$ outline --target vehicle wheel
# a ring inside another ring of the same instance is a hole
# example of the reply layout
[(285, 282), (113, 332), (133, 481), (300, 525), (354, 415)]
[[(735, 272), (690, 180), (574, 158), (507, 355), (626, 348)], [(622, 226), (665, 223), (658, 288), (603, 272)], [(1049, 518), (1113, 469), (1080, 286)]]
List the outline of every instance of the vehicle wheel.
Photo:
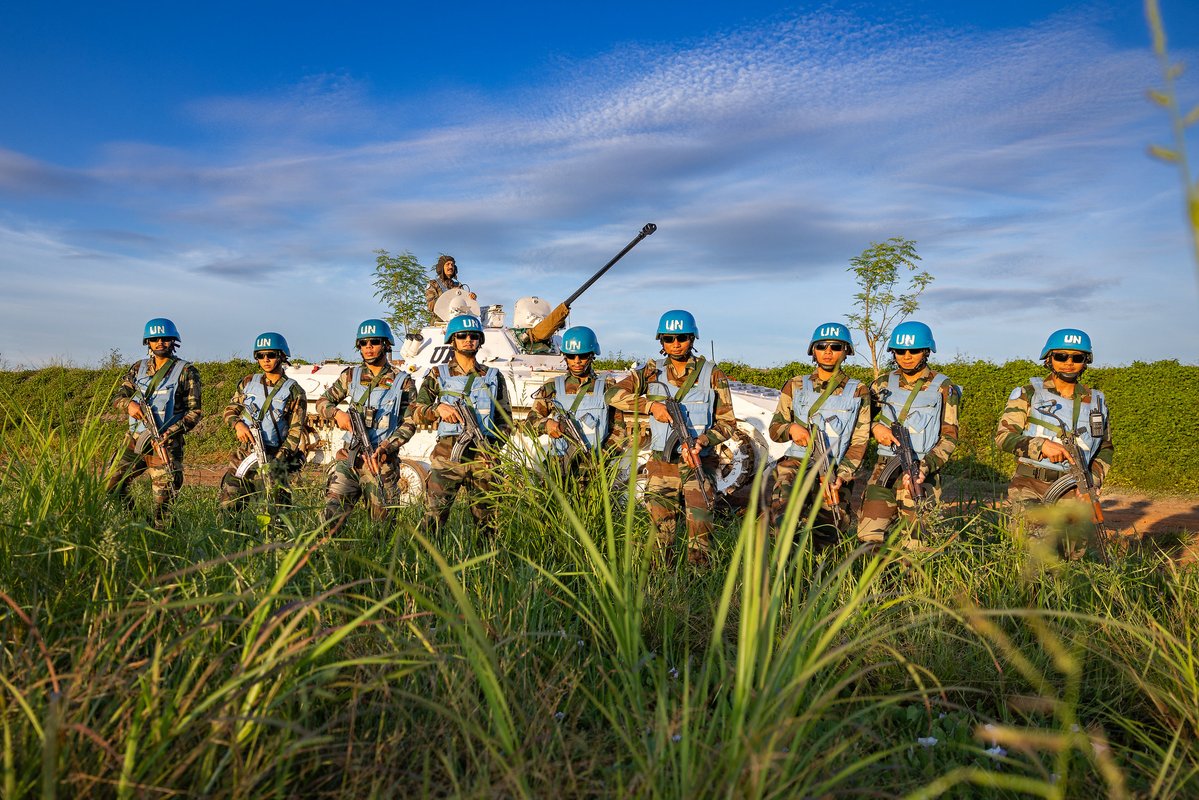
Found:
[(411, 459), (401, 459), (398, 473), (396, 497), (399, 505), (413, 505), (422, 502), (426, 492), (429, 470), (424, 463)]
[(715, 451), (718, 461), (716, 479), (716, 487), (719, 494), (730, 495), (749, 485), (755, 476), (759, 461), (759, 453), (767, 453), (766, 443), (760, 434), (751, 426), (739, 421), (738, 427), (730, 438), (716, 447)]

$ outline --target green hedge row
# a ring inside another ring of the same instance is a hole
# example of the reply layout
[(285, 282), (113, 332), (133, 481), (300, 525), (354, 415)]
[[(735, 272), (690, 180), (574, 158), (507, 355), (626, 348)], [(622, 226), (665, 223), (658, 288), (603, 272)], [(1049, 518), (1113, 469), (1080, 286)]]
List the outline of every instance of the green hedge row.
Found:
[[(1199, 366), (1179, 364), (1175, 361), (1136, 362), (1126, 367), (1088, 368), (1083, 381), (1104, 391), (1111, 408), (1115, 462), (1110, 485), (1159, 492), (1199, 494)], [(960, 444), (952, 472), (970, 477), (1009, 477), (1015, 460), (995, 447), (993, 436), (1011, 390), (1046, 372), (1038, 362), (1016, 361), (998, 365), (983, 361), (957, 361), (933, 366), (964, 388), (960, 417)], [(809, 372), (811, 363), (794, 363), (764, 370), (735, 362), (721, 364), (731, 379), (780, 388), (790, 376)], [(869, 380), (872, 374), (868, 369), (851, 367), (848, 371), (860, 379)]]
[[(1112, 485), (1158, 492), (1199, 493), (1199, 366), (1162, 361), (1150, 363), (1137, 362), (1127, 367), (1089, 368), (1085, 380), (1106, 392), (1112, 411), (1116, 461), (1110, 480)], [(934, 365), (963, 387), (960, 445), (953, 471), (960, 476), (1006, 478), (1011, 472), (1014, 460), (996, 450), (992, 436), (1011, 389), (1044, 372), (1040, 365), (1026, 360), (997, 365), (980, 361)], [(34, 371), (0, 372), (0, 402), (4, 411), (0, 424), (5, 428), (19, 423), (10, 410), (23, 407), (36, 416), (52, 412), (77, 425), (97, 394), (109, 398), (124, 370), (48, 368)], [(189, 460), (210, 465), (222, 462), (232, 445), (232, 436), (219, 417), (238, 380), (256, 368), (246, 360), (199, 363), (206, 416), (189, 440)], [(812, 365), (798, 362), (763, 370), (738, 363), (721, 364), (732, 379), (778, 388), (792, 375), (808, 372)], [(869, 379), (868, 369), (849, 368), (856, 378)], [(104, 410), (118, 426), (120, 420), (106, 404)]]

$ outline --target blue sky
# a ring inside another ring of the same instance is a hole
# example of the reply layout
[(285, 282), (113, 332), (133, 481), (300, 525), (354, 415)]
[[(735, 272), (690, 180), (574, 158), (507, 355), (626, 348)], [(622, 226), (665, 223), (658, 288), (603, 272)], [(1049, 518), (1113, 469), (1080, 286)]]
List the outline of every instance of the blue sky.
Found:
[[(411, 250), (426, 264), (449, 251), (482, 301), (511, 305), (521, 295), (562, 299), (651, 220), (660, 228), (575, 304), (571, 322), (595, 327), (606, 350), (648, 355), (657, 316), (667, 308), (690, 308), (719, 356), (765, 366), (802, 357), (812, 327), (850, 311), (854, 289), (847, 261), (871, 243), (898, 235), (913, 239), (935, 281), (916, 317), (933, 325), (941, 354), (1004, 360), (1035, 355), (1049, 330), (1070, 324), (1090, 331), (1103, 364), (1166, 357), (1199, 362), (1199, 299), (1176, 172), (1144, 156), (1147, 144), (1167, 141), (1167, 120), (1144, 96), (1159, 81), (1139, 3), (736, 3), (314, 4), (27, 4), (6, 9), (0, 37), (0, 363), (95, 362), (113, 348), (136, 355), (143, 321), (159, 314), (176, 320), (189, 358), (204, 360), (244, 353), (260, 330), (284, 331), (295, 354), (309, 360), (349, 353), (356, 322), (381, 312), (370, 289), (375, 249)], [(1186, 102), (1199, 102), (1195, 3), (1162, 0), (1173, 51), (1193, 68), (1181, 83)]]

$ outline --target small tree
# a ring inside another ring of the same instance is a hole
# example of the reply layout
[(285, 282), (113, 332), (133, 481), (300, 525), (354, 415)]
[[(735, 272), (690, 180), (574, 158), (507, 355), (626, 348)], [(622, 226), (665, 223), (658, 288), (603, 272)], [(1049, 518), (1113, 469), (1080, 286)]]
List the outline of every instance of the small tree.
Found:
[(424, 268), (409, 250), (393, 257), (384, 249), (376, 250), (375, 285), (376, 290), (374, 295), (390, 308), (390, 312), (385, 318), (391, 326), (401, 328), (407, 333), (423, 325), (427, 316), (424, 289), (428, 279)]
[[(849, 324), (861, 330), (870, 353), (871, 365), (876, 379), (881, 374), (880, 359), (893, 325), (912, 314), (918, 307), (918, 298), (934, 277), (926, 271), (917, 272), (917, 262), (921, 260), (915, 249), (915, 242), (901, 237), (893, 237), (882, 243), (874, 243), (851, 261), (847, 271), (853, 272), (860, 291), (853, 296), (857, 312), (848, 315)], [(902, 267), (912, 273), (905, 293), (898, 293), (897, 285), (900, 281)]]

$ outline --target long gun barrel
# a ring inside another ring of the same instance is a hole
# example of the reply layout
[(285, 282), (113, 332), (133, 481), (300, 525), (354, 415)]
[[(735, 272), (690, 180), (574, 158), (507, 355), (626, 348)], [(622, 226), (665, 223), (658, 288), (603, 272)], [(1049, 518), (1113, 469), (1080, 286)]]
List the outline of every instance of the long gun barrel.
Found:
[[(144, 436), (148, 441), (155, 456), (161, 460), (164, 465), (169, 464), (169, 460), (165, 445), (165, 440), (159, 428), (152, 409), (144, 402), (134, 400), (142, 411), (142, 421), (145, 428)], [(144, 443), (140, 443), (138, 450), (144, 447)]]
[(885, 399), (890, 395), (889, 390), (884, 390), (880, 398), (888, 407), (895, 418), (889, 425), (892, 434), (896, 441), (896, 456), (880, 476), (880, 483), (884, 486), (890, 486), (893, 480), (901, 474), (908, 477), (911, 488), (911, 497), (914, 502), (919, 503), (925, 499), (922, 485), (920, 481), (920, 461), (912, 442), (910, 433), (905, 425), (900, 421), (893, 405)]
[(553, 334), (561, 325), (568, 314), (571, 304), (597, 280), (642, 240), (655, 232), (658, 227), (653, 223), (647, 223), (635, 237), (618, 253), (594, 274), (564, 301), (555, 308), (548, 317), (532, 328), (530, 332), (530, 338), (534, 341), (548, 341)]
[(812, 443), (812, 449), (809, 461), (809, 468), (815, 470), (816, 474), (824, 485), (823, 491), (826, 503), (832, 514), (835, 521), (840, 525), (842, 513), (840, 506), (839, 492), (831, 488), (829, 483), (826, 479), (826, 473), (836, 466), (836, 460), (830, 447), (828, 435), (819, 424), (813, 424), (809, 431)]
[(569, 462), (580, 452), (587, 453), (592, 450), (576, 419), (566, 411), (559, 408), (552, 412), (551, 416), (559, 425), (563, 438), (567, 444), (567, 449), (563, 455), (564, 461)]
[[(690, 448), (694, 448), (695, 440), (691, 437), (685, 421), (680, 403), (672, 397), (668, 396), (658, 401), (663, 403), (670, 418), (671, 431), (665, 444), (664, 452), (668, 458), (673, 457), (674, 452), (684, 443)], [(708, 483), (708, 479), (702, 468), (695, 470), (700, 491), (707, 505), (712, 505), (713, 499)]]
[(351, 405), (347, 411), (350, 419), (352, 441), (351, 450), (362, 455), (364, 463), (368, 471), (375, 480), (381, 498), (384, 505), (388, 505), (392, 502), (386, 484), (382, 477), (381, 472), (376, 458), (377, 450), (371, 446), (369, 435), (361, 410)]

